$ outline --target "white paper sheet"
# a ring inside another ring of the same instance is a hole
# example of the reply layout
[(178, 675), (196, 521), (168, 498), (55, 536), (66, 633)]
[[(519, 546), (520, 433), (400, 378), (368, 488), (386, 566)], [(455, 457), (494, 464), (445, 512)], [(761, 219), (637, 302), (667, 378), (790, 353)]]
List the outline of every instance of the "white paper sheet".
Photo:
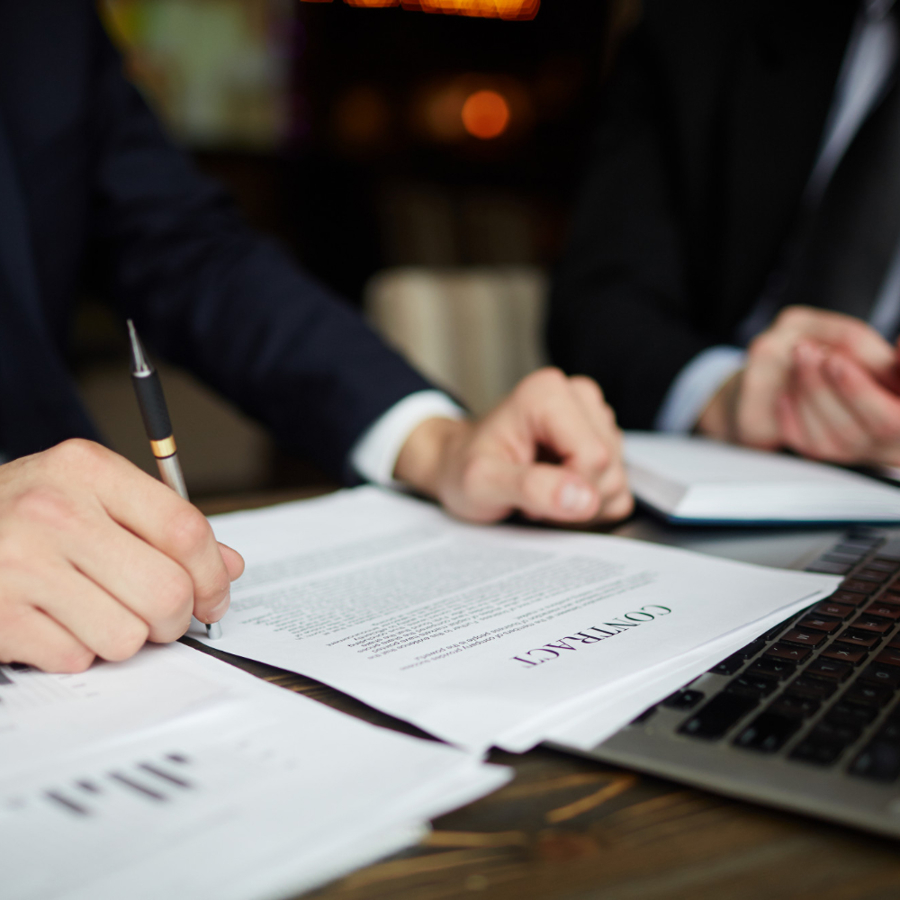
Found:
[[(308, 889), (415, 841), (431, 818), (498, 787), (510, 774), (448, 747), (377, 728), (261, 681), (186, 646), (148, 647), (128, 664), (101, 664), (79, 676), (55, 676), (0, 668), (5, 680), (0, 683), (0, 895), (11, 900), (146, 898), (170, 897), (266, 900)], [(69, 740), (79, 713), (83, 720)]]
[(626, 539), (525, 528), (472, 526), (455, 522), (433, 506), (374, 488), (359, 488), (318, 500), (216, 518), (213, 524), (220, 539), (241, 550), (248, 562), (246, 577), (234, 586), (232, 607), (222, 623), (224, 635), (214, 646), (317, 678), (451, 742), (479, 751), (493, 745), (526, 749), (544, 738), (543, 723), (557, 718), (562, 710), (576, 716), (579, 705), (616, 697), (616, 685), (660, 664), (674, 666), (684, 655), (747, 625), (828, 595), (839, 583), (832, 576), (768, 569)]

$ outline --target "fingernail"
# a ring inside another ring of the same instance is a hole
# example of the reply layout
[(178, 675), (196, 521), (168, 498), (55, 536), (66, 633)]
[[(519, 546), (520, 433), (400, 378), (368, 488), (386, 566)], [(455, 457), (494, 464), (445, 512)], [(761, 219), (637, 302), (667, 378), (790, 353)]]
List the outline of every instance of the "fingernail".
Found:
[(577, 512), (588, 508), (593, 501), (592, 493), (588, 488), (582, 487), (572, 483), (568, 483), (563, 488), (560, 495), (560, 502), (563, 509), (573, 512)]
[(231, 600), (229, 591), (221, 602), (217, 606), (212, 609), (208, 615), (209, 623), (218, 622), (229, 608)]

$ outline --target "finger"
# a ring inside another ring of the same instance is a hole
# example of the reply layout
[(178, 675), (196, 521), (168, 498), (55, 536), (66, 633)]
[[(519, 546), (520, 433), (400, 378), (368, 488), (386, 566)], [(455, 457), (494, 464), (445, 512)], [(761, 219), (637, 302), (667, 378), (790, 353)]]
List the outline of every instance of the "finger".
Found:
[(610, 467), (602, 477), (597, 486), (601, 499), (601, 506), (593, 520), (599, 522), (619, 521), (631, 514), (634, 508), (634, 500), (628, 484), (627, 474), (624, 465), (620, 462)]
[(738, 390), (734, 425), (738, 442), (766, 449), (775, 449), (779, 444), (781, 435), (778, 425), (778, 398), (788, 389), (791, 371), (790, 351), (793, 337), (784, 333), (766, 332), (751, 343)]
[(783, 394), (776, 400), (779, 426), (783, 445), (801, 453), (806, 445), (807, 438), (801, 422), (794, 398), (788, 394)]
[[(48, 615), (95, 655), (110, 661), (124, 660), (134, 655), (146, 642), (151, 630), (145, 621), (92, 581), (73, 568), (61, 566), (53, 571), (45, 567), (40, 578), (29, 585), (28, 594), (31, 604)], [(166, 639), (172, 640), (184, 633), (189, 623), (189, 616), (182, 633)]]
[(224, 563), (228, 572), (229, 578), (234, 581), (241, 577), (245, 568), (245, 562), (241, 554), (232, 548), (218, 541), (218, 546)]
[(797, 393), (800, 414), (807, 419), (806, 431), (815, 445), (808, 455), (840, 462), (850, 462), (858, 460), (868, 442), (867, 437), (859, 422), (825, 377), (824, 368), (829, 354), (821, 347), (808, 342), (800, 342), (795, 350)]
[(110, 517), (180, 564), (190, 575), (193, 588), (194, 614), (202, 621), (214, 621), (224, 613), (229, 597), (230, 577), (211, 528), (201, 512), (170, 489), (109, 450), (87, 441), (70, 440), (47, 452), (63, 469), (71, 472), (71, 477), (89, 485)]
[(541, 463), (521, 464), (495, 457), (480, 460), (477, 483), (472, 492), (479, 497), (480, 520), (487, 521), (500, 516), (489, 515), (498, 509), (501, 515), (517, 509), (533, 519), (546, 519), (563, 522), (579, 522), (591, 520), (600, 510), (600, 498), (597, 489), (578, 475), (557, 465)]
[(579, 406), (585, 418), (605, 443), (607, 448), (615, 452), (621, 450), (621, 433), (617, 426), (614, 412), (606, 402), (600, 387), (594, 380), (583, 376), (574, 376), (569, 378), (569, 387), (576, 402)]
[(804, 336), (833, 348), (839, 348), (849, 355), (856, 363), (872, 373), (887, 374), (894, 368), (895, 354), (893, 347), (867, 323), (855, 317), (836, 312), (806, 307), (789, 307), (780, 314), (775, 326), (796, 337)]
[(614, 521), (624, 518), (633, 511), (634, 503), (629, 487), (623, 456), (621, 433), (617, 426), (614, 414), (610, 407), (606, 404), (599, 386), (591, 379), (576, 376), (569, 379), (576, 400), (581, 406), (586, 416), (611, 453), (611, 461), (595, 484), (601, 499), (601, 506), (594, 521)]
[(879, 378), (888, 381), (895, 369), (895, 355), (893, 349), (877, 332), (861, 320), (838, 313), (804, 307), (789, 307), (782, 312), (771, 327), (751, 343), (742, 382), (736, 419), (739, 440), (755, 446), (774, 448), (778, 443), (778, 396), (788, 388), (793, 367), (792, 352), (796, 342), (805, 337), (826, 345), (842, 349)]
[(851, 360), (841, 354), (835, 353), (829, 357), (825, 367), (825, 374), (875, 444), (872, 461), (881, 461), (886, 450), (892, 459), (896, 454), (897, 445), (900, 441), (900, 398), (881, 386), (867, 373)]
[(833, 459), (838, 451), (832, 440), (828, 426), (814, 405), (807, 399), (801, 396), (795, 396), (795, 408), (804, 436), (803, 444), (792, 448), (805, 455), (817, 459)]
[(533, 441), (554, 451), (571, 469), (590, 481), (599, 477), (610, 462), (611, 453), (582, 410), (580, 403), (576, 400), (566, 376), (557, 369), (545, 369), (534, 373), (523, 381), (515, 392), (515, 407), (524, 413)]
[[(187, 631), (194, 606), (194, 584), (187, 570), (164, 553), (102, 515), (93, 520), (80, 521), (78, 529), (67, 537), (63, 552), (74, 567), (91, 581), (121, 608), (121, 614), (114, 615), (115, 610), (106, 610), (110, 625), (126, 621), (124, 615), (136, 615), (145, 625), (142, 643), (147, 639), (162, 643), (176, 640)], [(95, 652), (107, 659), (117, 658), (108, 642), (98, 645), (88, 642)], [(85, 640), (84, 635), (67, 620), (64, 624)], [(103, 555), (97, 555), (96, 547), (104, 547)], [(68, 598), (67, 592), (63, 591), (59, 596)], [(131, 646), (124, 635), (122, 641)], [(86, 603), (92, 598), (84, 596)]]
[(38, 609), (24, 609), (18, 614), (14, 629), (0, 627), (0, 663), (18, 662), (30, 665), (47, 672), (74, 673), (85, 671), (94, 660), (94, 654), (63, 627)]

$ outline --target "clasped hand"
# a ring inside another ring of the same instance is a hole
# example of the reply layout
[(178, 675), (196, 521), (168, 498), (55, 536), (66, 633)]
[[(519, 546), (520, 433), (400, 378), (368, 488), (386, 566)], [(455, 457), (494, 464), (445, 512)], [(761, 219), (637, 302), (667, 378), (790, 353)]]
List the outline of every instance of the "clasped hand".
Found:
[(803, 307), (786, 308), (770, 328), (750, 344), (745, 367), (719, 390), (700, 418), (697, 429), (711, 436), (765, 449), (789, 448), (809, 458), (845, 464), (900, 465), (900, 371), (898, 351), (865, 322), (839, 313)]

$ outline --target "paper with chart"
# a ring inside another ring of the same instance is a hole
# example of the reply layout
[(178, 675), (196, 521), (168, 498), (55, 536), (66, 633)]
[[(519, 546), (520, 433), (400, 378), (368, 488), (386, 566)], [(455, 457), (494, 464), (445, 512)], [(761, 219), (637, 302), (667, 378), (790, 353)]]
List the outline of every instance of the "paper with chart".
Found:
[(182, 645), (148, 648), (127, 664), (101, 664), (78, 676), (45, 675), (22, 667), (0, 666), (0, 848), (3, 900), (84, 900), (216, 897), (252, 900), (284, 897), (315, 886), (417, 841), (430, 818), (487, 793), (507, 780), (508, 772), (447, 747), (376, 728), (258, 679)]
[(521, 751), (545, 738), (548, 723), (615, 701), (617, 686), (659, 664), (674, 665), (692, 652), (691, 678), (703, 671), (710, 658), (698, 649), (779, 612), (785, 616), (835, 590), (834, 577), (762, 568), (626, 539), (528, 528), (471, 526), (456, 522), (429, 504), (374, 488), (358, 488), (317, 500), (214, 519), (218, 538), (241, 550), (248, 562), (246, 574), (232, 589), (233, 600), (215, 647), (315, 677), (451, 742), (476, 750), (495, 745)]

